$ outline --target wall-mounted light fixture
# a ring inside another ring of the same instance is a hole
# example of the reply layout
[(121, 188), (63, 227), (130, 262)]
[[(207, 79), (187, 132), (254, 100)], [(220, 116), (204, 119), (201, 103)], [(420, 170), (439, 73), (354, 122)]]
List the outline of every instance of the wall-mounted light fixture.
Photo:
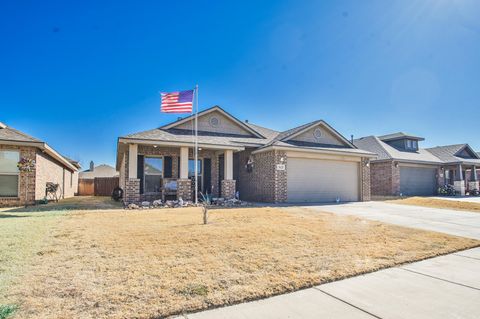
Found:
[(398, 162), (394, 162), (396, 163), (394, 164), (395, 168), (398, 168), (399, 164)]

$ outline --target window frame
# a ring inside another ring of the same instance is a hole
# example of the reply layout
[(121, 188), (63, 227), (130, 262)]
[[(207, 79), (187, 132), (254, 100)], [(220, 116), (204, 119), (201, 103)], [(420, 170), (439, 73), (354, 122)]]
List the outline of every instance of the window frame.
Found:
[[(4, 172), (0, 171), (0, 176), (17, 176), (17, 192), (16, 196), (2, 196), (0, 193), (0, 198), (3, 199), (19, 199), (20, 197), (20, 191), (21, 187), (20, 182), (20, 172), (18, 169), (18, 171), (14, 173), (10, 172)], [(21, 154), (20, 150), (16, 149), (4, 148), (6, 149), (0, 149), (0, 152), (13, 152), (18, 153), (18, 158), (20, 161), (21, 155)]]
[[(161, 189), (159, 193), (155, 192), (147, 192), (146, 187), (146, 177), (147, 175), (156, 176), (161, 176), (161, 179), (163, 183), (164, 177), (165, 167), (165, 163), (164, 156), (162, 155), (142, 155), (144, 156), (143, 165), (143, 193), (147, 195), (152, 194), (161, 194)], [(148, 158), (162, 159), (162, 173), (158, 175), (146, 174), (146, 168), (145, 170), (146, 160)], [(164, 187), (162, 185), (160, 188)]]

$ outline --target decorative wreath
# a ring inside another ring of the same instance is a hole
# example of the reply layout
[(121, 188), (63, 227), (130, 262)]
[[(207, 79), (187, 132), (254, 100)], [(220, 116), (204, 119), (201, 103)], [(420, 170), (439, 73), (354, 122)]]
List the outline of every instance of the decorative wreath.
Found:
[(34, 170), (36, 164), (34, 159), (27, 158), (23, 158), (23, 156), (17, 164), (17, 166), (21, 172), (30, 172)]

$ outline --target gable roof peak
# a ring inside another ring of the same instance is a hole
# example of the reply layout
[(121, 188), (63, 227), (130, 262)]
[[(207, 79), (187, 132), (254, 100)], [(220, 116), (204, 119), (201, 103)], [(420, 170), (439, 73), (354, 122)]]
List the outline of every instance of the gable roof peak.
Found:
[[(246, 123), (238, 119), (226, 111), (218, 105), (213, 106), (197, 113), (198, 117), (208, 114), (214, 111), (218, 111), (228, 118), (253, 135), (260, 138), (266, 138), (260, 133), (254, 129)], [(159, 127), (159, 129), (166, 130), (170, 129), (194, 119), (196, 114), (193, 114), (186, 117), (170, 123), (166, 125)]]

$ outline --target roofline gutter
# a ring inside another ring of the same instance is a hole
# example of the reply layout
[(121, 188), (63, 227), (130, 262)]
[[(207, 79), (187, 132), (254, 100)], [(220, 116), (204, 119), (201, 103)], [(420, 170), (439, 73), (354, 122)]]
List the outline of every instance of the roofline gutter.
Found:
[(344, 151), (329, 150), (317, 149), (308, 149), (300, 147), (275, 146), (270, 146), (263, 148), (253, 151), (252, 154), (256, 154), (272, 150), (276, 150), (295, 151), (295, 150), (304, 152), (315, 153), (333, 154), (340, 155), (346, 155), (358, 157), (365, 157), (372, 158), (377, 157), (377, 155), (372, 153), (354, 152), (355, 153)]
[(36, 147), (38, 148), (49, 155), (53, 158), (60, 162), (65, 166), (73, 171), (78, 171), (78, 168), (67, 160), (47, 144), (48, 143), (42, 142), (32, 142), (18, 141), (4, 140), (0, 140), (0, 144), (6, 145), (25, 146)]
[[(126, 138), (122, 137), (118, 139), (118, 143), (133, 144), (144, 144), (148, 145), (169, 146), (175, 146), (179, 147), (184, 146), (191, 147), (195, 147), (193, 142), (175, 142), (159, 140), (138, 139)], [(241, 146), (236, 147), (236, 146), (217, 144), (202, 143), (198, 143), (198, 147), (202, 147), (211, 149), (226, 150), (241, 151), (245, 150), (245, 147)]]

